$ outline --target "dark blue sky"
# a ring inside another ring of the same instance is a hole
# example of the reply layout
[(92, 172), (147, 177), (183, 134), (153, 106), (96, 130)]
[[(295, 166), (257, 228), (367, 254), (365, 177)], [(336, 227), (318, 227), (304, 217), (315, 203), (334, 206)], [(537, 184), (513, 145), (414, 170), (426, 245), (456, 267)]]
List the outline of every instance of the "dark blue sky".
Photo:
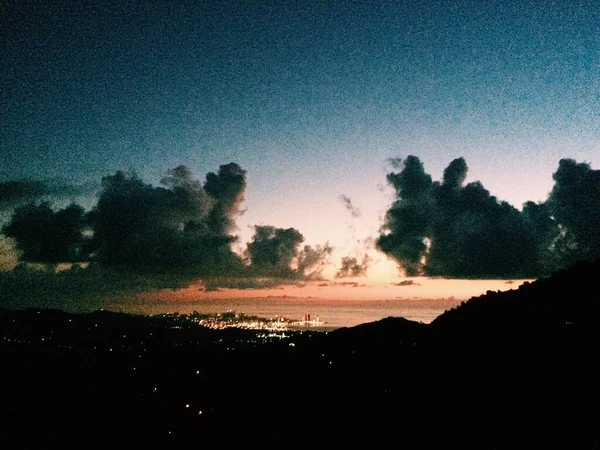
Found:
[(563, 156), (600, 165), (600, 4), (595, 1), (407, 1), (385, 2), (318, 1), (228, 2), (124, 1), (65, 2), (8, 0), (0, 6), (1, 65), (0, 78), (0, 180), (62, 178), (75, 183), (94, 181), (118, 169), (134, 169), (147, 181), (156, 183), (168, 168), (185, 163), (200, 177), (224, 164), (234, 161), (250, 172), (245, 215), (240, 222), (242, 235), (250, 235), (247, 226), (259, 223), (298, 228), (309, 241), (348, 245), (359, 225), (348, 226), (348, 217), (337, 197), (346, 193), (363, 212), (363, 232), (373, 236), (390, 197), (380, 189), (385, 182), (386, 158), (415, 154), (436, 179), (451, 160), (463, 155), (470, 167), (469, 180), (479, 179), (493, 194), (518, 206), (527, 199), (543, 200), (552, 186), (552, 173)]

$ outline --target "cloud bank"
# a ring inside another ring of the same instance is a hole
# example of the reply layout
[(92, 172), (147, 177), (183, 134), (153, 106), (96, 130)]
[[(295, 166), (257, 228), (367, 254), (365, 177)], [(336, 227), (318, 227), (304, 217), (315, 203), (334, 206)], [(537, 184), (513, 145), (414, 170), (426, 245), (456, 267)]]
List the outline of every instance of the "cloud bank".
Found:
[[(44, 183), (16, 181), (0, 183), (0, 198), (3, 206), (12, 205), (12, 216), (2, 229), (3, 236), (0, 242), (0, 298), (4, 305), (47, 304), (74, 309), (92, 299), (97, 306), (105, 298), (121, 298), (154, 289), (179, 288), (198, 282), (207, 290), (229, 287), (240, 289), (267, 288), (309, 280), (323, 280), (322, 273), (332, 253), (330, 245), (306, 246), (303, 235), (297, 229), (258, 225), (243, 255), (232, 251), (232, 244), (238, 242), (236, 220), (244, 212), (243, 205), (247, 183), (246, 171), (233, 162), (205, 175), (205, 180), (196, 179), (189, 168), (180, 165), (168, 171), (158, 187), (146, 183), (135, 174), (120, 171), (103, 178), (97, 202), (88, 212), (75, 203), (62, 208), (55, 208), (42, 198), (50, 191)], [(555, 183), (545, 202), (525, 202), (521, 210), (495, 198), (479, 181), (467, 183), (468, 167), (463, 157), (451, 161), (439, 181), (434, 181), (416, 156), (392, 160), (393, 171), (386, 176), (395, 193), (395, 199), (387, 212), (376, 243), (377, 248), (395, 260), (406, 274), (460, 278), (530, 278), (542, 276), (578, 261), (600, 258), (600, 171), (570, 159), (562, 159), (553, 175)], [(364, 252), (342, 257), (335, 278), (365, 276), (371, 258)], [(348, 197), (340, 196), (353, 219), (359, 215)], [(65, 261), (75, 264), (68, 270), (57, 270)]]
[(219, 167), (218, 173), (209, 173), (204, 184), (193, 178), (189, 169), (183, 165), (169, 171), (159, 188), (145, 183), (134, 174), (120, 172), (103, 178), (99, 200), (88, 216), (93, 235), (89, 245), (90, 259), (106, 266), (150, 272), (171, 271), (192, 276), (235, 272), (241, 269), (241, 259), (230, 249), (230, 244), (238, 239), (231, 233), (235, 228), (235, 219), (242, 212), (240, 207), (246, 187), (246, 172), (234, 163)]
[(376, 244), (379, 249), (397, 261), (407, 275), (423, 275), (462, 278), (526, 278), (546, 275), (575, 261), (600, 258), (600, 171), (592, 170), (588, 164), (562, 159), (554, 175), (555, 185), (546, 202), (526, 202), (521, 211), (491, 195), (478, 180), (465, 185), (468, 169), (464, 158), (453, 159), (444, 172), (442, 181), (433, 181), (418, 158), (411, 155), (404, 160), (393, 159), (393, 167), (400, 171), (387, 174), (388, 183), (395, 189), (396, 199), (388, 210)]
[[(272, 288), (285, 283), (319, 278), (332, 249), (329, 245), (317, 246), (302, 245), (305, 237), (295, 228), (284, 229), (267, 226), (256, 226), (254, 235), (243, 256), (231, 250), (231, 244), (238, 241), (236, 219), (245, 211), (242, 207), (247, 183), (245, 170), (233, 162), (219, 167), (218, 172), (209, 172), (203, 182), (195, 178), (189, 168), (181, 166), (168, 170), (160, 185), (154, 186), (143, 181), (136, 174), (119, 171), (103, 178), (97, 204), (88, 212), (75, 203), (56, 211), (49, 202), (32, 202), (16, 207), (9, 222), (1, 230), (16, 249), (20, 262), (47, 264), (45, 268), (21, 264), (11, 271), (4, 271), (0, 278), (0, 290), (5, 302), (17, 295), (8, 295), (9, 291), (22, 292), (13, 286), (27, 286), (25, 297), (32, 299), (59, 297), (63, 299), (137, 293), (150, 289), (179, 288), (203, 280), (206, 289), (213, 290), (222, 287), (247, 288)], [(19, 182), (4, 190), (4, 198), (14, 203), (34, 199), (44, 191), (42, 183), (24, 184)], [(75, 265), (71, 271), (56, 271), (57, 264), (83, 262), (85, 266)], [(7, 266), (10, 260), (3, 253), (3, 266)], [(3, 252), (10, 252), (11, 246), (3, 245)], [(118, 275), (120, 282), (113, 281)], [(101, 286), (105, 282), (112, 286)]]
[(18, 249), (22, 252), (20, 257), (22, 261), (32, 261), (46, 263), (71, 262), (87, 259), (82, 250), (85, 240), (83, 233), (85, 222), (85, 214), (83, 208), (74, 204), (58, 211), (54, 212), (47, 201), (38, 205), (32, 204), (19, 207), (15, 210), (10, 223), (3, 228), (4, 235), (15, 240)]

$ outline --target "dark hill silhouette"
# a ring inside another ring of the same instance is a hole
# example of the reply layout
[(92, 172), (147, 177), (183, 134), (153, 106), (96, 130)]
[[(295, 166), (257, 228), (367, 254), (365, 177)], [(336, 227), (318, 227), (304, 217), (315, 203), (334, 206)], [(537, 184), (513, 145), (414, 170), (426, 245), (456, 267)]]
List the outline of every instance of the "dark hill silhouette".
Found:
[(596, 362), (600, 352), (600, 291), (597, 280), (600, 276), (600, 261), (579, 263), (547, 278), (523, 285), (516, 290), (488, 293), (470, 300), (436, 318), (429, 326), (423, 350), (431, 360), (430, 371), (444, 374), (444, 379), (452, 387), (433, 399), (441, 415), (455, 414), (457, 404), (471, 412), (466, 416), (489, 435), (500, 433), (498, 442), (507, 447), (521, 447), (525, 438), (530, 448), (539, 448), (546, 445), (556, 448), (592, 448), (600, 443), (600, 434), (596, 424), (600, 417), (600, 372)]
[(563, 336), (575, 333), (586, 335), (586, 340), (580, 344), (592, 343), (592, 338), (598, 338), (600, 329), (600, 261), (579, 263), (567, 269), (562, 270), (547, 278), (524, 284), (517, 289), (504, 292), (495, 292), (489, 291), (484, 295), (470, 299), (459, 306), (443, 313), (430, 324), (430, 332), (437, 340), (454, 341), (459, 339), (487, 345), (491, 342), (497, 342), (503, 345), (508, 341), (531, 335)]
[(413, 321), (400, 317), (388, 317), (375, 322), (367, 323), (348, 328), (341, 328), (330, 333), (329, 341), (345, 345), (358, 345), (364, 347), (371, 347), (377, 345), (384, 345), (389, 347), (415, 341), (420, 339), (427, 328), (425, 324)]

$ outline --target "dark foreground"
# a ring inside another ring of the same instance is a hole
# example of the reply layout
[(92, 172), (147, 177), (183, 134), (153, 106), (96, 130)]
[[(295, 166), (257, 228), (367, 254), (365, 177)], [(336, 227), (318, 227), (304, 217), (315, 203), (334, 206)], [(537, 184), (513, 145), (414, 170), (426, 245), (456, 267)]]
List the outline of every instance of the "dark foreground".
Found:
[(0, 311), (0, 448), (96, 448), (109, 445), (113, 448), (163, 448), (182, 445), (199, 448), (207, 445), (260, 447), (299, 446), (319, 447), (366, 443), (371, 447), (420, 448), (600, 448), (600, 263), (583, 264), (507, 293), (488, 293), (447, 312), (428, 325), (396, 318), (327, 333), (297, 333), (286, 339), (271, 341), (259, 338), (254, 331), (214, 330), (165, 319), (102, 312), (78, 316), (52, 310)]

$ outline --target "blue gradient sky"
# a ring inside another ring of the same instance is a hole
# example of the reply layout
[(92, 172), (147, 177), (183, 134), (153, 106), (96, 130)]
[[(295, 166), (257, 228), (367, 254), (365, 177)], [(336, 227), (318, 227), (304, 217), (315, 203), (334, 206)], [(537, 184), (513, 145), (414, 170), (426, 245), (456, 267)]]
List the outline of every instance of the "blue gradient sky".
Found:
[[(139, 1), (123, 2), (4, 2), (0, 8), (1, 69), (0, 74), (0, 180), (62, 178), (75, 183), (89, 182), (120, 169), (135, 169), (146, 181), (157, 183), (167, 169), (185, 163), (201, 178), (221, 164), (236, 162), (249, 172), (245, 214), (238, 222), (242, 243), (250, 239), (254, 223), (298, 228), (312, 245), (329, 241), (341, 254), (352, 248), (356, 239), (376, 235), (392, 193), (384, 188), (387, 158), (417, 155), (436, 180), (451, 160), (462, 155), (470, 166), (468, 181), (480, 180), (494, 195), (519, 207), (526, 200), (543, 200), (552, 187), (552, 176), (560, 158), (569, 157), (600, 167), (600, 4), (595, 1), (438, 1), (354, 2), (349, 1), (203, 2)], [(338, 199), (340, 193), (350, 197), (363, 216), (353, 220)]]

